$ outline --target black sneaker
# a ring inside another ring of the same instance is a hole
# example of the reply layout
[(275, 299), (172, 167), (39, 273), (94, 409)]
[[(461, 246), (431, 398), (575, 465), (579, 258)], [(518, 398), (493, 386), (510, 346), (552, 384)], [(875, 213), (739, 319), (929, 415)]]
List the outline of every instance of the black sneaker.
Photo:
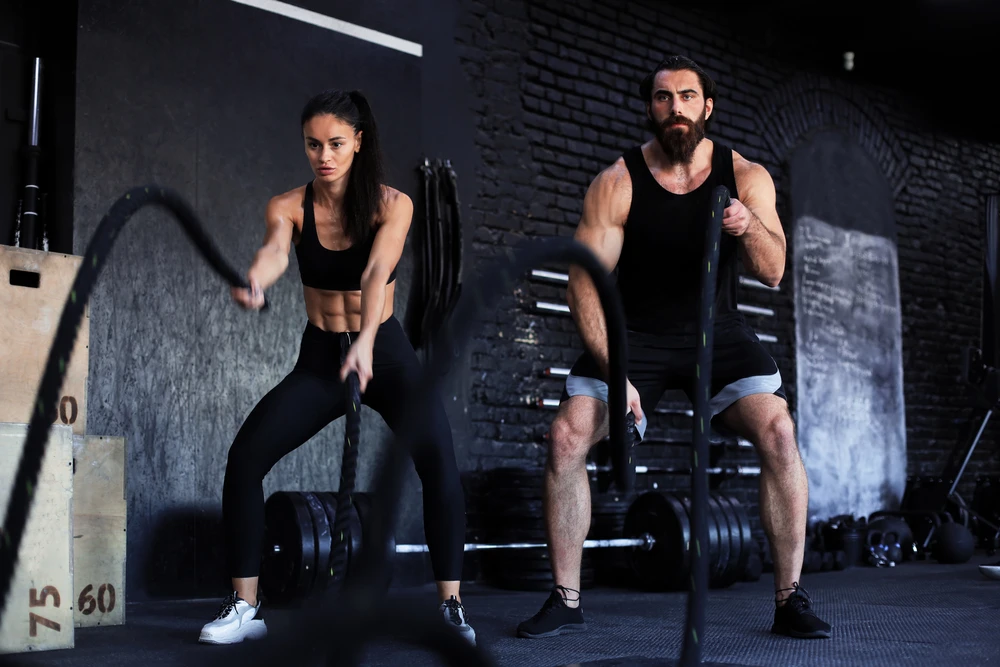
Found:
[(517, 636), (523, 638), (537, 639), (584, 631), (587, 627), (582, 614), (582, 603), (575, 608), (571, 608), (565, 604), (565, 593), (572, 592), (579, 596), (579, 592), (560, 586), (555, 586), (552, 592), (538, 613), (528, 620), (519, 624), (517, 628)]
[(811, 602), (807, 592), (797, 582), (793, 584), (792, 592), (783, 605), (776, 606), (771, 633), (797, 638), (831, 638), (831, 626), (817, 617), (811, 608)]

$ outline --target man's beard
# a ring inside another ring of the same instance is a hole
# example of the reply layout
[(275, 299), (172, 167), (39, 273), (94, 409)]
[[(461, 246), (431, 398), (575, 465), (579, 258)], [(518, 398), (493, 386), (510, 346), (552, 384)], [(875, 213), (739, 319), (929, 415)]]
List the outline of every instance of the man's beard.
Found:
[[(658, 125), (652, 119), (648, 119), (648, 127), (655, 135), (669, 163), (674, 164), (687, 164), (691, 161), (694, 151), (705, 137), (706, 118), (704, 111), (702, 117), (694, 122), (681, 116), (670, 116)], [(679, 127), (671, 127), (676, 124), (682, 124), (686, 126), (686, 130)]]

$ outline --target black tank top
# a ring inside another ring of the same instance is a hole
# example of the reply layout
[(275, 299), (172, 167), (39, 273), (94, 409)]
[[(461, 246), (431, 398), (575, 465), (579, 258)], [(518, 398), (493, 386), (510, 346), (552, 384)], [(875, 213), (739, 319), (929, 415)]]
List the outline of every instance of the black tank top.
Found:
[[(304, 213), (299, 242), (295, 246), (301, 280), (303, 285), (323, 290), (356, 291), (361, 289), (361, 277), (367, 265), (376, 234), (370, 233), (365, 241), (354, 244), (347, 249), (336, 251), (325, 248), (319, 241), (315, 223), (312, 182), (306, 185), (303, 205)], [(394, 266), (386, 284), (392, 283), (396, 275), (396, 270)]]
[[(715, 142), (710, 175), (703, 184), (688, 194), (680, 195), (669, 192), (658, 183), (647, 166), (640, 145), (630, 149), (623, 154), (632, 182), (632, 201), (624, 232), (624, 241), (617, 269), (617, 280), (629, 330), (669, 337), (677, 345), (693, 345), (697, 332), (700, 304), (702, 265), (711, 194), (716, 185), (726, 185), (732, 198), (738, 198), (731, 149)], [(737, 309), (738, 255), (739, 240), (723, 232), (721, 237), (715, 315), (715, 343), (723, 342), (729, 333), (747, 326)]]

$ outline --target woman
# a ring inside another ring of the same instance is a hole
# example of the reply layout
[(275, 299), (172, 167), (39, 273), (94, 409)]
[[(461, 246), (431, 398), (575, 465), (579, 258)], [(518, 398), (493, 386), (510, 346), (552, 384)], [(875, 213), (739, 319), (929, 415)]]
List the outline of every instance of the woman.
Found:
[[(382, 184), (382, 162), (375, 120), (366, 98), (359, 92), (326, 91), (309, 100), (302, 112), (301, 124), (305, 150), (315, 177), (309, 184), (272, 198), (267, 207), (265, 239), (248, 273), (249, 289), (232, 289), (232, 297), (242, 308), (259, 309), (264, 304), (263, 293), (285, 272), (291, 247), (294, 242), (308, 318), (295, 368), (255, 406), (238, 433), (229, 452), (223, 492), (223, 508), (228, 562), (233, 588), (216, 617), (201, 630), (200, 642), (221, 644), (266, 636), (265, 622), (257, 617), (260, 609), (257, 584), (264, 527), (263, 479), (276, 462), (345, 413), (345, 380), (350, 372), (357, 372), (364, 403), (376, 410), (394, 431), (400, 428), (407, 397), (421, 374), (418, 358), (393, 313), (395, 274), (411, 221), (413, 206), (407, 195)], [(464, 498), (448, 420), (439, 399), (426, 423), (425, 445), (413, 458), (423, 488), (425, 532), (444, 617), (474, 644), (476, 635), (468, 624), (459, 594), (465, 532)], [(344, 364), (340, 364), (342, 344), (347, 350)]]

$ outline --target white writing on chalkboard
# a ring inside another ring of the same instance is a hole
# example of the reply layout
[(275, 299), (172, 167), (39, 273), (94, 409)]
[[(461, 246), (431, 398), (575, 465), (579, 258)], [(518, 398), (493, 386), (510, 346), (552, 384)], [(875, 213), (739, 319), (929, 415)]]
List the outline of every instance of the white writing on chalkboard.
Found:
[(796, 221), (794, 247), (798, 405), (797, 414), (800, 443), (810, 480), (810, 514), (822, 518), (841, 513), (868, 514), (882, 507), (885, 482), (894, 487), (905, 480), (905, 429), (902, 397), (901, 330), (896, 247), (889, 239), (840, 228), (813, 217), (803, 216)]

